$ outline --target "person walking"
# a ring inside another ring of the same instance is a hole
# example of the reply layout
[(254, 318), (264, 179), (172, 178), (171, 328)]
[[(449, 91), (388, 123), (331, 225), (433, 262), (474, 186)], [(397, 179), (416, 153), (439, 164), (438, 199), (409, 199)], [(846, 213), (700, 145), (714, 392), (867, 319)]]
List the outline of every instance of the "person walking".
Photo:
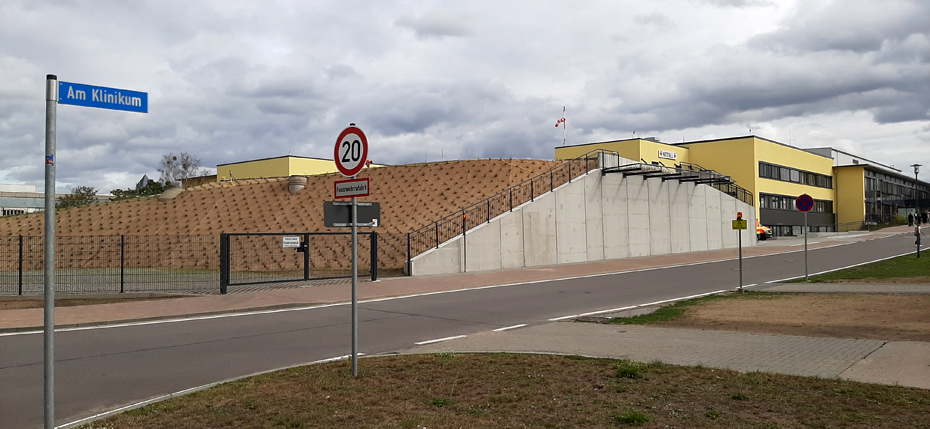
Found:
[(918, 225), (919, 226), (915, 226), (915, 243), (917, 255), (917, 259), (918, 258), (920, 257), (921, 237), (920, 226)]
[(908, 225), (909, 227), (914, 226), (914, 216), (912, 213), (908, 213), (907, 217), (908, 221)]

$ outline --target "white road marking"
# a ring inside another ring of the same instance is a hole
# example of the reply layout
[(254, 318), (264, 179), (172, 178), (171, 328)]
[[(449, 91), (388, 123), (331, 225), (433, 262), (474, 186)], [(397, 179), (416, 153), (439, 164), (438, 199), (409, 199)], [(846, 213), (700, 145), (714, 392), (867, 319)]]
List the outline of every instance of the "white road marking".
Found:
[(424, 345), (429, 344), (446, 341), (463, 338), (467, 336), (465, 335), (458, 335), (460, 336), (455, 336), (436, 339), (426, 341), (418, 342), (414, 343), (417, 345)]
[(726, 290), (720, 290), (711, 292), (676, 298), (664, 300), (643, 304), (618, 308), (605, 310), (559, 317), (550, 319), (547, 321), (558, 321), (568, 319), (600, 314), (616, 312), (632, 309), (652, 306), (665, 303), (686, 300), (721, 293), (726, 292)]
[(527, 324), (521, 324), (517, 325), (505, 327), (504, 327), (492, 330), (494, 331), (492, 332), (500, 332), (508, 330), (515, 329), (527, 326)]

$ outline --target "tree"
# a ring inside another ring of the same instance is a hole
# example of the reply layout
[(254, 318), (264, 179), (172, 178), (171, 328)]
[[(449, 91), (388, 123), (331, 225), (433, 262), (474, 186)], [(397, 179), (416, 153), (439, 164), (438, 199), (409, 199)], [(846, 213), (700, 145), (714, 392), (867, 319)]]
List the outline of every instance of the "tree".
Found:
[(174, 186), (179, 186), (182, 179), (206, 175), (210, 172), (202, 167), (201, 159), (187, 153), (183, 152), (177, 156), (171, 153), (164, 155), (161, 161), (161, 166), (158, 170), (161, 174), (159, 181), (169, 187)]
[(112, 190), (111, 193), (114, 197), (111, 201), (117, 201), (154, 195), (160, 195), (168, 188), (164, 183), (152, 180), (146, 183), (146, 185), (137, 189), (128, 189), (124, 190), (118, 189)]
[(58, 209), (64, 209), (73, 207), (77, 207), (90, 204), (96, 201), (95, 197), (98, 191), (96, 188), (85, 186), (78, 186), (71, 189), (71, 193), (60, 197), (56, 207)]

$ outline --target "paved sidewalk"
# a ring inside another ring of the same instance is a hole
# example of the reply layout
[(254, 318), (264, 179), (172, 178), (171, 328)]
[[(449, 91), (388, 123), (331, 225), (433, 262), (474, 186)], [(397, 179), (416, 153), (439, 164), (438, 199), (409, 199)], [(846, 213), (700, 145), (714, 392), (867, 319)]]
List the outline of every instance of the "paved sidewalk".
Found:
[[(842, 377), (856, 380), (930, 388), (930, 342), (891, 342), (751, 334), (584, 323), (557, 322), (512, 331), (484, 333), (449, 342), (413, 348), (405, 352), (418, 353), (444, 350), (467, 351), (504, 351), (573, 354), (661, 361), (675, 364), (712, 366), (747, 371), (757, 370), (826, 377)], [(203, 315), (348, 302), (352, 297), (347, 281), (301, 288), (264, 290), (256, 292), (55, 308), (56, 328), (112, 324), (146, 320), (179, 318)], [(360, 300), (516, 283), (612, 273), (667, 266), (733, 259), (738, 254), (736, 249), (723, 250), (478, 273), (433, 276), (389, 278), (376, 282), (360, 282), (358, 290)], [(43, 308), (0, 311), (0, 333), (42, 330)], [(808, 238), (811, 249), (911, 232), (905, 225), (871, 233), (852, 233)], [(766, 241), (743, 249), (744, 257), (799, 251), (804, 238), (791, 238)], [(797, 290), (802, 288), (823, 291), (829, 286), (818, 285), (764, 285), (769, 290)], [(911, 292), (928, 293), (930, 285), (893, 285), (899, 288), (912, 288)], [(829, 285), (830, 289), (850, 287)]]
[(930, 389), (930, 342), (891, 342), (863, 339), (842, 339), (744, 333), (573, 322), (554, 322), (547, 324), (500, 332), (488, 332), (448, 341), (420, 346), (405, 350), (405, 354), (448, 352), (503, 352), (568, 354), (626, 359), (641, 361), (658, 361), (679, 365), (699, 365), (743, 371), (760, 371), (829, 378), (837, 377), (851, 380)]
[[(143, 301), (55, 308), (55, 327), (62, 328), (99, 325), (172, 318), (182, 318), (195, 316), (347, 302), (351, 300), (351, 289), (347, 280), (309, 287), (285, 289), (270, 289), (256, 292), (186, 297), (161, 300)], [(736, 258), (738, 249), (720, 250), (561, 265), (488, 272), (414, 277), (385, 278), (377, 282), (360, 281), (358, 289), (359, 300), (516, 283), (612, 273), (685, 264), (718, 261)], [(44, 309), (0, 310), (0, 333), (43, 329)], [(889, 228), (875, 232), (847, 233), (809, 238), (809, 248), (829, 247), (846, 243), (908, 233), (910, 229), (904, 226)], [(743, 257), (800, 251), (797, 243), (803, 244), (803, 238), (782, 238), (760, 242), (757, 246), (743, 248)]]

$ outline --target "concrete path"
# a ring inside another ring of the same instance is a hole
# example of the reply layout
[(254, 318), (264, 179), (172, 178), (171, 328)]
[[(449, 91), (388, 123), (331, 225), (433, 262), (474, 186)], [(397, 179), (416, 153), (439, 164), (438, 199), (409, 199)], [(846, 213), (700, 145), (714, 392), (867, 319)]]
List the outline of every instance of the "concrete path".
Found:
[[(930, 342), (894, 342), (769, 335), (571, 322), (555, 322), (547, 324), (500, 332), (490, 332), (409, 349), (403, 353), (490, 351), (572, 354), (727, 368), (742, 371), (764, 371), (825, 377), (839, 377), (868, 382), (930, 388)], [(99, 325), (290, 307), (350, 301), (348, 282), (330, 282), (310, 287), (267, 290), (237, 294), (185, 297), (172, 299), (56, 308), (56, 328)], [(359, 284), (359, 300), (532, 281), (546, 280), (729, 259), (736, 256), (737, 249), (724, 250), (490, 272), (435, 276), (393, 278)], [(792, 284), (788, 285), (759, 285), (767, 290), (823, 292), (828, 291), (930, 293), (930, 285), (859, 285)], [(0, 333), (42, 330), (43, 308), (0, 311)], [(827, 247), (849, 242), (907, 233), (911, 230), (905, 226), (869, 233), (842, 234), (808, 239), (810, 248)], [(744, 257), (795, 251), (804, 239), (769, 240), (743, 250)]]
[(863, 339), (843, 339), (743, 333), (574, 322), (554, 322), (548, 324), (499, 332), (491, 332), (420, 346), (404, 351), (411, 354), (449, 352), (498, 352), (568, 354), (646, 361), (659, 361), (672, 364), (730, 369), (744, 372), (759, 371), (828, 378), (836, 377), (859, 381), (930, 389), (930, 342), (891, 342)]

